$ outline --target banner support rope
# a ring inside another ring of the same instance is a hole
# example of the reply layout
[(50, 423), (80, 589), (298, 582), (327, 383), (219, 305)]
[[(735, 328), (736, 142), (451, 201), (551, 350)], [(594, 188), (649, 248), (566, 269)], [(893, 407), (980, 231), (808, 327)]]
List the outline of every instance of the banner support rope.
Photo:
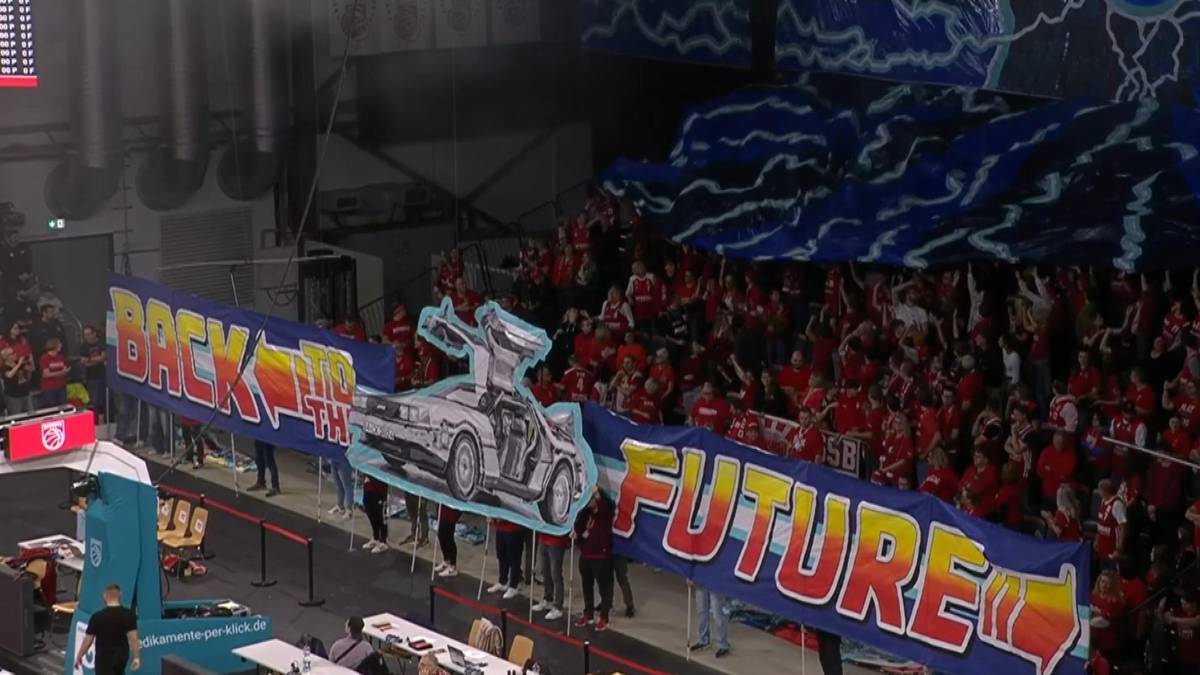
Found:
[[(323, 470), (326, 460), (318, 457), (317, 484), (316, 519), (318, 524), (321, 524), (323, 515), (322, 510), (322, 498)], [(332, 461), (330, 465), (332, 470)]]
[(428, 527), (428, 521), (421, 523), (421, 518), (423, 499), (419, 494), (418, 499), (416, 513), (412, 515), (413, 531), (410, 533), (413, 538), (413, 545), (412, 556), (410, 566), (410, 575), (415, 572), (415, 568), (417, 556), (418, 545), (421, 539), (418, 534), (421, 530), (421, 526)]
[(573, 602), (574, 574), (576, 564), (575, 557), (575, 538), (572, 532), (570, 539), (570, 550), (567, 562), (569, 569), (569, 580), (567, 586), (567, 601), (565, 615), (567, 627), (566, 634), (569, 638), (572, 624), (572, 616), (571, 611)]
[(481, 601), (486, 572), (487, 560), (491, 535), (491, 529), (490, 524), (485, 519), (485, 547), (483, 553), (482, 564), (477, 593), (477, 601)]
[[(358, 471), (353, 471), (351, 483), (348, 487), (350, 493), (349, 495), (351, 502), (349, 526), (349, 546), (348, 551), (354, 551), (355, 520), (357, 505), (354, 499), (358, 476)], [(331, 467), (336, 471), (337, 467)]]
[(691, 658), (691, 629), (693, 609), (692, 606), (692, 585), (690, 579), (685, 579), (686, 586), (685, 590), (687, 597), (687, 614), (685, 640), (685, 646), (686, 659), (690, 664)]

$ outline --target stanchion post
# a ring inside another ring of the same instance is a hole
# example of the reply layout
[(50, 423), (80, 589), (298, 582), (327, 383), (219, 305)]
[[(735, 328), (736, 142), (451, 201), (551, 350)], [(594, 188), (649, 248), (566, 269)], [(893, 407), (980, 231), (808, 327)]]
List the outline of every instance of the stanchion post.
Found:
[(565, 614), (566, 616), (566, 633), (569, 638), (572, 625), (572, 616), (574, 577), (575, 567), (578, 563), (575, 559), (575, 539), (573, 536), (570, 541), (570, 549), (567, 562), (568, 566), (567, 601)]
[(308, 595), (307, 599), (298, 603), (301, 607), (316, 607), (321, 606), (325, 603), (324, 599), (314, 597), (314, 573), (313, 550), (313, 543), (311, 538), (307, 538), (306, 542)]
[[(206, 551), (204, 539), (202, 538), (199, 549), (201, 555), (201, 559), (208, 560), (215, 558), (215, 554)], [(206, 497), (202, 492), (198, 499), (198, 506), (205, 509), (206, 503)]]
[(435, 630), (436, 623), (435, 622), (435, 612), (436, 584), (431, 583), (429, 587), (429, 624), (428, 628), (431, 630)]
[(502, 653), (507, 652), (508, 638), (508, 610), (501, 610), (500, 614), (502, 638)]
[(586, 675), (591, 672), (590, 665), (590, 641), (586, 640), (583, 643), (583, 673)]
[(267, 539), (267, 534), (265, 526), (266, 521), (259, 519), (260, 537), (260, 579), (256, 581), (252, 581), (251, 585), (257, 587), (269, 587), (275, 585), (276, 581), (267, 579), (267, 549), (266, 545)]

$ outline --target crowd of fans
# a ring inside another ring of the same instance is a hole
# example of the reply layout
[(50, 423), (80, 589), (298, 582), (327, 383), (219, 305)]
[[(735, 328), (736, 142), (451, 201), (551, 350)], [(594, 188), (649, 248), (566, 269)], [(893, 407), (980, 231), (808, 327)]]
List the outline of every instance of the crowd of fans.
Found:
[[(636, 213), (606, 195), (594, 194), (580, 214), (564, 219), (553, 237), (525, 242), (512, 291), (494, 298), (508, 310), (553, 335), (554, 346), (547, 361), (526, 384), (541, 403), (594, 400), (638, 422), (696, 425), (763, 449), (761, 414), (797, 421), (786, 451), (799, 460), (821, 462), (824, 430), (862, 439), (866, 481), (933, 494), (972, 515), (1030, 534), (1065, 541), (1088, 540), (1094, 553), (1091, 645), (1095, 668), (1145, 658), (1194, 668), (1200, 664), (1200, 614), (1197, 609), (1197, 549), (1200, 544), (1200, 334), (1200, 271), (1130, 273), (1099, 267), (1026, 267), (989, 263), (936, 271), (882, 269), (853, 264), (753, 263), (724, 258), (656, 238), (641, 226)], [(451, 366), (417, 336), (408, 308), (400, 303), (381, 338), (397, 346), (397, 385), (400, 390), (432, 384)], [(435, 302), (447, 295), (467, 323), (485, 297), (471, 286), (458, 249), (449, 251), (437, 270)]]
[(103, 413), (105, 378), (105, 348), (100, 332), (93, 327), (83, 327), (77, 355), (67, 357), (67, 334), (61, 316), (64, 307), (53, 286), (41, 284), (35, 274), (32, 252), (28, 246), (14, 239), (26, 221), (24, 215), (14, 209), (10, 202), (0, 205), (0, 310), (0, 381), (3, 387), (4, 414), (11, 415), (72, 403), (80, 407), (91, 405)]

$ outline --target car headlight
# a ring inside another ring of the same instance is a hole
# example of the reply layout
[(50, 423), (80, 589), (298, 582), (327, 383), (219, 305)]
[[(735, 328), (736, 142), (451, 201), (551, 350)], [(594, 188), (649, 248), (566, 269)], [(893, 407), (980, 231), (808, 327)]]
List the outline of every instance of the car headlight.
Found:
[(424, 408), (415, 411), (418, 423), (428, 425), (431, 420), (431, 415), (429, 410)]

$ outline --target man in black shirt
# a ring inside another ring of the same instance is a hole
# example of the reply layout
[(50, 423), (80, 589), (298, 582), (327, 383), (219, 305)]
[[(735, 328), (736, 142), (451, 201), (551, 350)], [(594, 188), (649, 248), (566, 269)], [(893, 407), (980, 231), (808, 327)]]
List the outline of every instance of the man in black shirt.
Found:
[(94, 672), (98, 675), (123, 675), (132, 651), (131, 671), (140, 669), (140, 644), (137, 632), (136, 616), (131, 610), (121, 605), (121, 588), (115, 584), (107, 587), (104, 592), (105, 607), (91, 616), (86, 631), (86, 635), (77, 652), (74, 668), (81, 669), (84, 656), (95, 644), (95, 663)]

